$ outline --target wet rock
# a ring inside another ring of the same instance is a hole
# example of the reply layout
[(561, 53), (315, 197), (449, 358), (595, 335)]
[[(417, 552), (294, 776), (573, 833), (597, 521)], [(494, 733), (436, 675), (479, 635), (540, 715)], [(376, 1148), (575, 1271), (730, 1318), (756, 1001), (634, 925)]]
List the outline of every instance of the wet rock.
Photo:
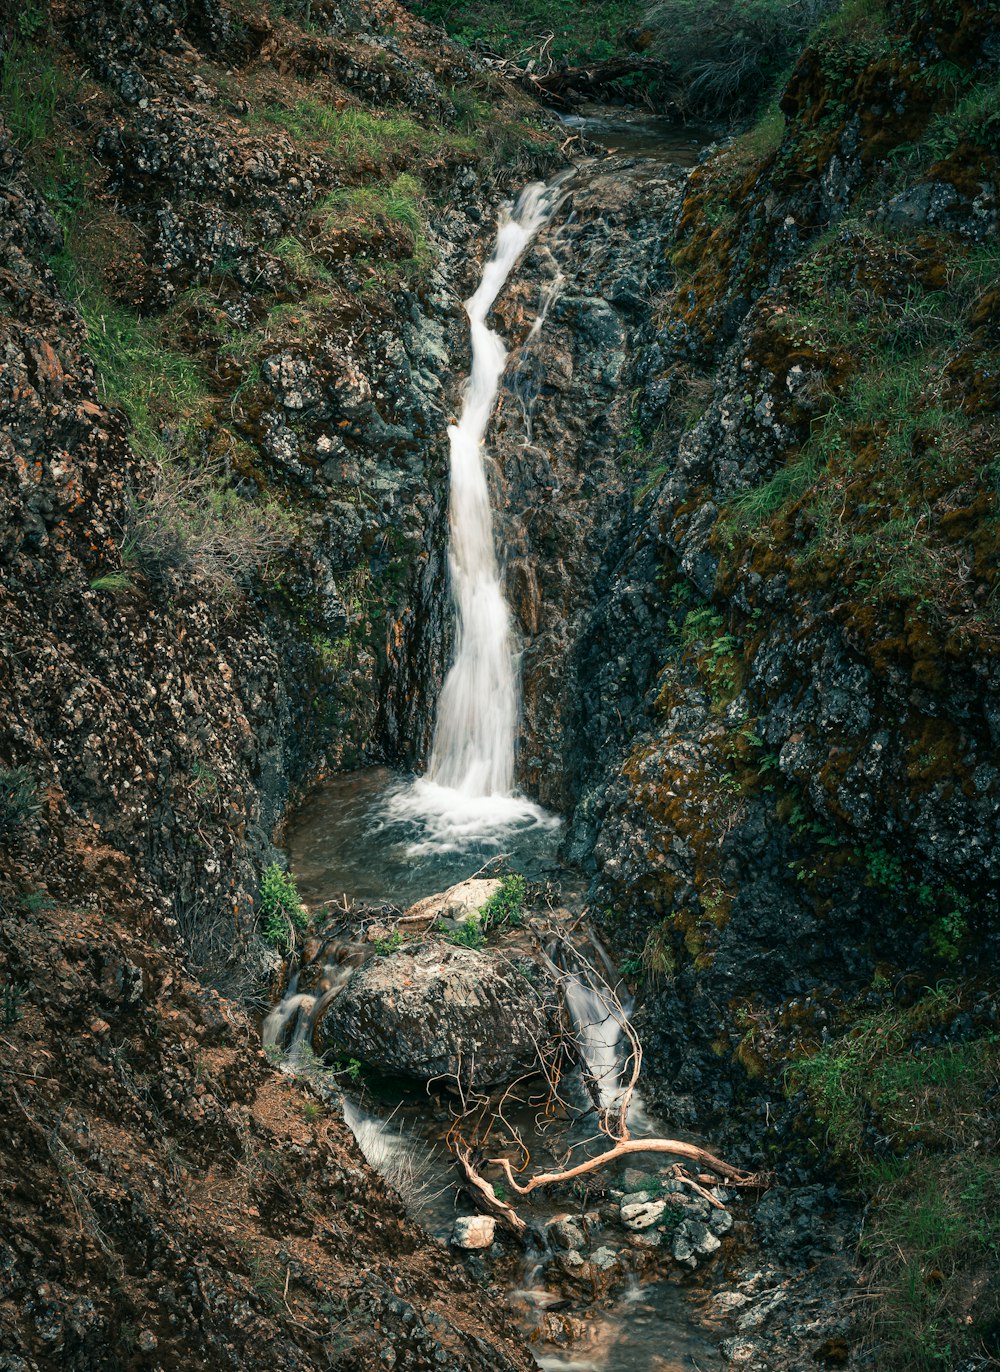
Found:
[(640, 1191), (628, 1192), (621, 1197), (620, 1206), (623, 1208), (627, 1206), (646, 1203), (652, 1199), (652, 1195), (650, 1191), (646, 1190), (638, 1190)]
[(751, 1297), (744, 1292), (732, 1290), (720, 1292), (713, 1297), (712, 1304), (717, 1311), (727, 1313), (740, 1309), (749, 1303)]
[(502, 1083), (537, 1063), (537, 1045), (548, 1033), (547, 982), (529, 981), (505, 955), (431, 941), (407, 946), (388, 956), (376, 956), (355, 972), (318, 1025), (318, 1040), (325, 1048), (354, 1057), (381, 1071), (428, 1080), (457, 1081), (477, 1089)]
[(742, 1332), (762, 1327), (778, 1307), (782, 1305), (787, 1299), (785, 1291), (777, 1291), (770, 1294), (742, 1313), (737, 1320), (737, 1329)]
[(451, 1241), (456, 1247), (469, 1250), (485, 1249), (491, 1246), (495, 1239), (496, 1223), (494, 1217), (482, 1215), (456, 1217), (452, 1228)]
[(683, 1221), (674, 1232), (672, 1244), (672, 1254), (676, 1261), (692, 1269), (697, 1267), (699, 1258), (709, 1257), (721, 1247), (720, 1241), (705, 1224), (697, 1220), (689, 1219)]
[(552, 1243), (563, 1249), (574, 1250), (582, 1250), (587, 1242), (580, 1225), (567, 1216), (561, 1216), (550, 1220), (546, 1226), (546, 1234)]

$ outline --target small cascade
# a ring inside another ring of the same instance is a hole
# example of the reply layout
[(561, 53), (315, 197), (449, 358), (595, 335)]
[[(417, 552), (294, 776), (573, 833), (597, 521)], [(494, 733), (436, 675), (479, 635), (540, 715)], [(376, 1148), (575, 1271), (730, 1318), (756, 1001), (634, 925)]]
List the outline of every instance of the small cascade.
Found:
[(456, 617), (456, 652), (441, 692), (431, 755), (426, 775), (390, 797), (388, 807), (391, 818), (420, 820), (427, 837), (413, 845), (413, 851), (448, 850), (524, 825), (555, 825), (559, 821), (514, 792), (514, 761), (519, 709), (518, 654), (504, 596), (495, 545), (484, 440), (507, 359), (506, 345), (486, 321), (495, 300), (527, 246), (555, 212), (564, 197), (564, 175), (550, 184), (529, 184), (500, 225), (494, 250), (478, 287), (465, 306), (470, 325), (472, 362), (459, 423), (450, 426), (449, 566)]

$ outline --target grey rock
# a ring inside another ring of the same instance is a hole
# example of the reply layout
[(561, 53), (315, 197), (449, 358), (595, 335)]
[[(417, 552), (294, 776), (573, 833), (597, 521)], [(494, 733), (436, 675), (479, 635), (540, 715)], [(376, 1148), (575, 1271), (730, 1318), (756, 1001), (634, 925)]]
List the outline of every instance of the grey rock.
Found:
[(742, 1332), (762, 1327), (772, 1314), (786, 1299), (786, 1294), (782, 1291), (777, 1291), (772, 1293), (746, 1310), (737, 1320), (737, 1329)]
[(564, 1249), (573, 1250), (582, 1250), (587, 1242), (580, 1226), (568, 1217), (557, 1217), (547, 1223), (545, 1231), (551, 1242)]
[(537, 1061), (537, 1045), (549, 1032), (543, 991), (547, 984), (530, 982), (501, 954), (429, 941), (407, 946), (389, 956), (373, 958), (355, 972), (319, 1024), (319, 1042), (381, 1070), (425, 1080), (437, 1077), (458, 1079), (474, 1088), (500, 1085)]

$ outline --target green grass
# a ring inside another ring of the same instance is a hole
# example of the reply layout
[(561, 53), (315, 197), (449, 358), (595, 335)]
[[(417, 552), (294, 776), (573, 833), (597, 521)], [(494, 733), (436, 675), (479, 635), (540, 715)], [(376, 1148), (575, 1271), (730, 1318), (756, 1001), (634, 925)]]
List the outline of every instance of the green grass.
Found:
[(385, 163), (405, 165), (421, 154), (427, 155), (450, 150), (457, 152), (468, 147), (468, 141), (434, 128), (427, 128), (405, 115), (396, 113), (374, 113), (354, 108), (337, 109), (313, 99), (300, 99), (289, 107), (272, 106), (263, 108), (251, 116), (252, 123), (281, 127), (296, 141), (321, 143), (332, 158), (350, 167), (370, 171)]
[(163, 455), (168, 449), (162, 431), (167, 424), (175, 431), (189, 424), (204, 408), (208, 400), (207, 387), (194, 363), (186, 356), (163, 345), (157, 320), (146, 320), (112, 303), (68, 251), (52, 264), (66, 296), (77, 306), (86, 327), (86, 351), (92, 362), (99, 395), (104, 405), (121, 410), (129, 422), (134, 447), (146, 455)]
[(0, 106), (11, 137), (24, 153), (29, 154), (51, 134), (59, 101), (69, 92), (69, 84), (45, 48), (15, 38), (4, 54), (0, 74)]
[[(375, 182), (362, 187), (337, 190), (326, 197), (313, 212), (312, 223), (318, 230), (315, 240), (318, 251), (325, 241), (343, 228), (353, 239), (372, 244), (373, 263), (391, 275), (422, 275), (431, 264), (431, 253), (427, 240), (423, 213), (424, 191), (420, 182), (410, 174), (402, 174), (390, 182)], [(384, 252), (382, 241), (387, 233), (399, 239), (399, 251)], [(354, 255), (363, 261), (368, 255), (363, 250)]]
[(890, 1006), (860, 1018), (846, 1036), (824, 1046), (790, 1070), (789, 1087), (805, 1090), (826, 1133), (826, 1142), (867, 1204), (861, 1248), (868, 1279), (877, 1297), (870, 1306), (869, 1337), (886, 1365), (900, 1372), (945, 1372), (972, 1352), (1000, 1352), (1000, 1288), (994, 1279), (1000, 1259), (1000, 1169), (996, 1099), (1000, 1083), (1000, 1038), (988, 1032), (965, 1042), (923, 1046), (928, 1036), (949, 1023), (962, 1005), (958, 993), (945, 986), (930, 992), (908, 1010)]
[(134, 591), (135, 587), (131, 576), (126, 572), (113, 572), (94, 579), (90, 582), (90, 588), (98, 592), (119, 593), (128, 593)]

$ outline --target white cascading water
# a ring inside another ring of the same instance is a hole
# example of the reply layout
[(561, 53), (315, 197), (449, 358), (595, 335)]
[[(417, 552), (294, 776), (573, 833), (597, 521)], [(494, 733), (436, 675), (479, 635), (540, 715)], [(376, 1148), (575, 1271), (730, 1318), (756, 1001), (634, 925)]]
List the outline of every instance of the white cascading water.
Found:
[(459, 423), (450, 426), (449, 568), (457, 622), (455, 658), (442, 688), (431, 755), (426, 775), (389, 799), (392, 816), (422, 821), (427, 837), (413, 851), (444, 850), (520, 824), (557, 824), (551, 816), (514, 792), (514, 758), (519, 706), (518, 658), (495, 550), (484, 440), (508, 354), (502, 340), (485, 322), (493, 303), (528, 244), (555, 211), (563, 197), (560, 181), (528, 185), (499, 227), (496, 243), (479, 285), (465, 305), (470, 323), (472, 362)]

